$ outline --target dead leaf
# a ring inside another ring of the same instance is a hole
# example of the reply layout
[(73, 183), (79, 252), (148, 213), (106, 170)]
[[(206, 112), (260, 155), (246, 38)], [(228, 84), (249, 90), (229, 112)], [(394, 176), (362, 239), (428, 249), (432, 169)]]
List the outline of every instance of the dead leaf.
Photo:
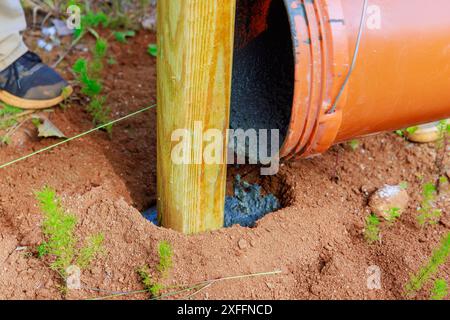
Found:
[(66, 136), (62, 133), (60, 129), (55, 126), (48, 118), (40, 117), (35, 117), (35, 119), (39, 120), (39, 123), (36, 125), (38, 129), (38, 137), (49, 138), (49, 137), (62, 138), (66, 138)]

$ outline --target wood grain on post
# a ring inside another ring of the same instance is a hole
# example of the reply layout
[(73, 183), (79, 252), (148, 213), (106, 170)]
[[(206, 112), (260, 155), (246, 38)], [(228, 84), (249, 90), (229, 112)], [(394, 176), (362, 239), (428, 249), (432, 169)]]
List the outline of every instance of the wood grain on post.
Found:
[[(158, 183), (158, 214), (163, 226), (188, 234), (196, 233), (221, 228), (224, 222), (224, 206), (226, 183), (226, 148), (227, 138), (226, 131), (229, 126), (234, 27), (236, 0), (158, 0), (158, 104), (157, 108), (158, 118), (157, 175)], [(189, 151), (190, 164), (176, 164), (172, 158), (172, 152), (181, 140), (172, 141), (173, 134), (178, 129), (185, 129), (191, 133), (192, 141), (183, 141), (184, 145), (192, 147)], [(221, 130), (220, 160), (215, 163), (205, 163), (202, 153), (208, 143), (204, 133), (211, 129)]]

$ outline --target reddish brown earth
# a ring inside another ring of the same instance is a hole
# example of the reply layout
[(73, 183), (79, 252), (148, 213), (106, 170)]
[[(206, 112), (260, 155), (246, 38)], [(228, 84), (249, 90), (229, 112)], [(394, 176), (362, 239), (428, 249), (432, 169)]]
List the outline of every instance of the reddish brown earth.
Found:
[[(230, 168), (229, 181), (238, 172), (251, 182), (259, 182), (267, 192), (273, 192), (283, 200), (285, 208), (265, 217), (252, 229), (236, 227), (193, 236), (187, 236), (155, 226), (143, 219), (139, 212), (155, 203), (156, 161), (155, 110), (115, 125), (111, 139), (105, 132), (99, 132), (0, 170), (0, 299), (83, 299), (105, 296), (112, 292), (126, 292), (143, 289), (135, 270), (144, 264), (155, 265), (157, 261), (156, 247), (159, 241), (166, 240), (174, 247), (173, 268), (165, 285), (196, 284), (204, 280), (278, 270), (283, 273), (276, 275), (218, 282), (193, 297), (201, 299), (401, 299), (410, 274), (423, 265), (450, 227), (450, 200), (448, 192), (440, 195), (439, 206), (444, 212), (439, 224), (422, 228), (416, 223), (417, 209), (421, 200), (421, 188), (423, 184), (436, 178), (435, 149), (433, 145), (411, 144), (391, 133), (363, 139), (360, 149), (354, 151), (339, 145), (321, 157), (283, 165), (277, 176), (260, 179), (252, 167)], [(77, 235), (82, 238), (89, 234), (102, 232), (105, 236), (104, 252), (82, 276), (83, 290), (63, 293), (59, 289), (60, 277), (46, 265), (50, 262), (36, 257), (36, 246), (44, 240), (41, 230), (42, 216), (33, 193), (46, 185), (55, 188), (62, 199), (63, 205), (78, 217)], [(155, 102), (155, 60), (146, 53), (146, 46), (155, 40), (154, 34), (140, 33), (126, 45), (112, 44), (111, 52), (119, 64), (106, 67), (105, 80), (108, 102), (116, 118)], [(382, 224), (380, 242), (370, 245), (363, 238), (365, 216), (369, 214), (367, 204), (370, 193), (385, 184), (397, 184), (403, 181), (408, 181), (411, 200), (408, 210), (392, 225)], [(47, 115), (68, 137), (93, 127), (90, 117), (84, 110), (85, 101), (74, 99), (65, 110), (58, 109)], [(12, 145), (0, 148), (0, 164), (57, 142), (53, 139), (38, 140), (32, 125), (25, 125), (13, 138)], [(367, 267), (378, 265), (382, 271), (382, 290), (370, 291), (367, 287)], [(450, 264), (446, 263), (439, 271), (439, 276), (450, 281)], [(143, 299), (148, 295), (123, 295), (121, 299)], [(429, 284), (416, 298), (428, 299)], [(59, 69), (69, 78), (73, 78), (64, 62)], [(81, 53), (75, 52), (67, 58), (71, 64)]]

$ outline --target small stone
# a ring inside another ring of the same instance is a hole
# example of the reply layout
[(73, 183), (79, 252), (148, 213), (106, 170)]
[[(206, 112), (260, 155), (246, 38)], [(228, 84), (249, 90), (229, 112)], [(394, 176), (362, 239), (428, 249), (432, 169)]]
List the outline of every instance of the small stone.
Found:
[(238, 244), (239, 248), (243, 250), (247, 248), (248, 246), (248, 242), (244, 239), (243, 238), (239, 240)]
[[(422, 125), (419, 125), (415, 131), (411, 133), (407, 133), (407, 137), (410, 141), (420, 143), (426, 143), (435, 142), (439, 140), (442, 136), (441, 130), (440, 130), (439, 126), (439, 122), (435, 122), (426, 124)], [(434, 148), (433, 150), (429, 150), (433, 153), (434, 153)]]
[(321, 288), (320, 285), (316, 284), (314, 284), (310, 286), (310, 292), (315, 295), (318, 296), (319, 296), (321, 292)]
[(387, 220), (392, 220), (392, 212), (400, 215), (404, 212), (408, 205), (409, 197), (407, 191), (399, 186), (394, 186), (386, 185), (380, 189), (376, 191), (369, 201), (369, 205), (372, 212), (378, 216)]
[(361, 186), (360, 190), (364, 195), (368, 196), (370, 193), (370, 188), (368, 186), (364, 185), (362, 186)]
[(65, 269), (67, 277), (66, 280), (66, 285), (67, 289), (72, 290), (80, 290), (81, 288), (81, 281), (80, 279), (81, 275), (81, 271), (79, 267), (75, 265), (72, 265)]

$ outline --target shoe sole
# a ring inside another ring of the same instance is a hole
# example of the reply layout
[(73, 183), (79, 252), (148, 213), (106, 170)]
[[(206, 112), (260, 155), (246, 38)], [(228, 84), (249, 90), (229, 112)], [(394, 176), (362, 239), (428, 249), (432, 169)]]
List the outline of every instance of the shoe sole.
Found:
[(5, 103), (14, 107), (27, 110), (34, 110), (45, 109), (53, 107), (61, 103), (62, 102), (73, 93), (73, 88), (69, 86), (64, 89), (64, 94), (52, 99), (46, 100), (30, 100), (21, 98), (13, 95), (6, 91), (0, 90), (0, 100)]

